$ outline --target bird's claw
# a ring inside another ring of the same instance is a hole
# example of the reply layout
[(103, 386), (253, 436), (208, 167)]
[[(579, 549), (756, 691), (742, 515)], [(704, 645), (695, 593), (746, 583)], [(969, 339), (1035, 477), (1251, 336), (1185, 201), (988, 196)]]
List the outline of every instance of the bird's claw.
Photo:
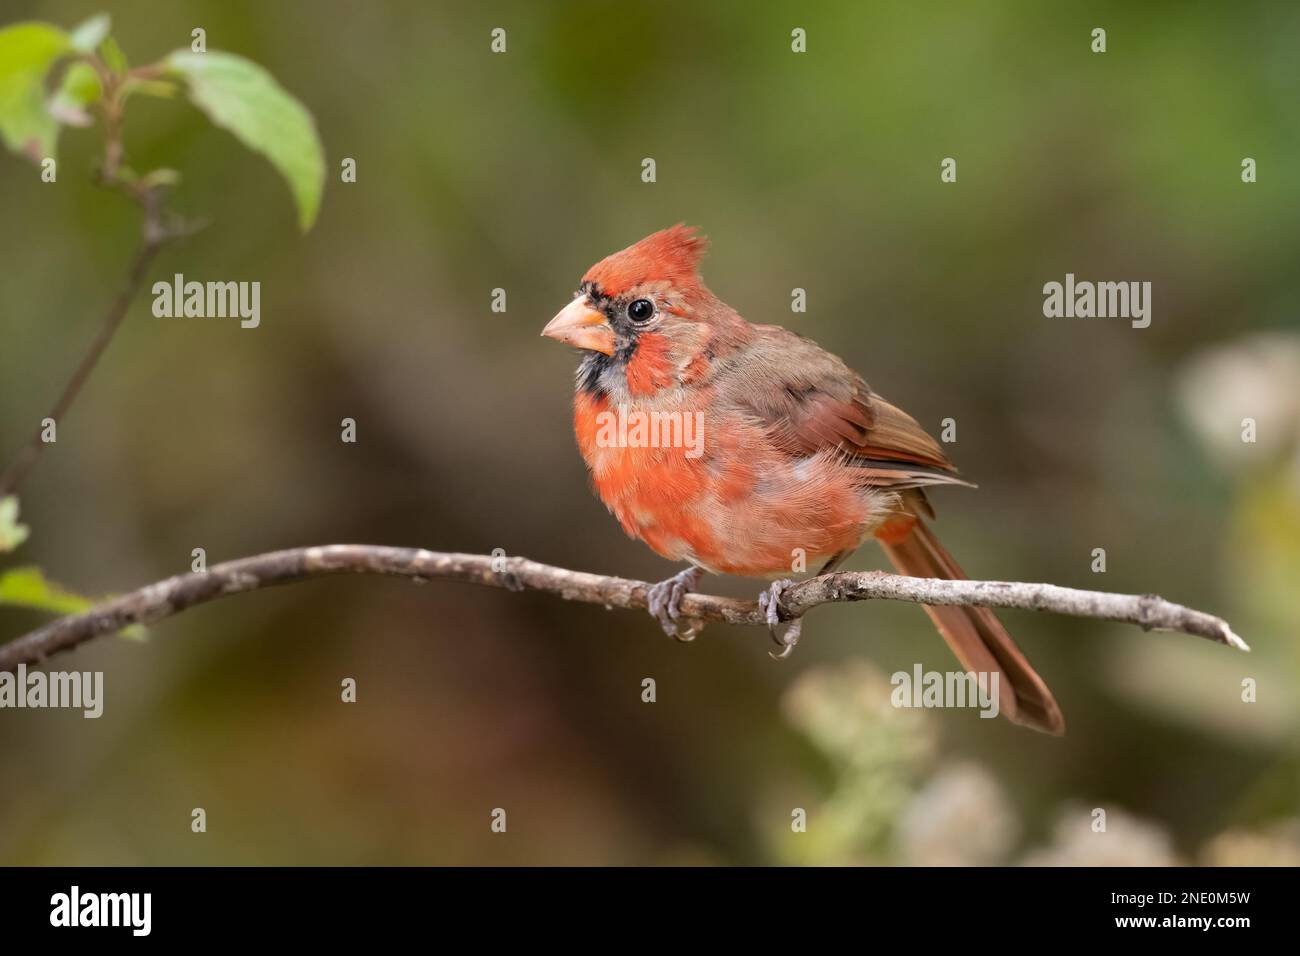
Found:
[(653, 585), (647, 592), (648, 612), (656, 619), (667, 635), (681, 642), (693, 641), (702, 628), (701, 622), (683, 616), (680, 604), (685, 595), (691, 592), (698, 583), (701, 571), (695, 567), (689, 567), (670, 578)]
[(782, 649), (778, 652), (769, 652), (769, 656), (776, 660), (783, 660), (789, 657), (800, 638), (803, 618), (793, 618), (784, 632), (779, 631), (781, 606), (781, 594), (794, 582), (788, 578), (772, 582), (770, 587), (758, 596), (759, 609), (764, 610), (769, 631), (775, 643)]

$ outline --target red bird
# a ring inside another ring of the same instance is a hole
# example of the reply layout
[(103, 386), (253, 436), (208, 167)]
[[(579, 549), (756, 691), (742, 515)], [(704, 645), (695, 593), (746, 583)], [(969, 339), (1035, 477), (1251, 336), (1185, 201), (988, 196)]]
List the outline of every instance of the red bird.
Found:
[[(690, 562), (687, 569), (651, 589), (650, 610), (668, 634), (687, 640), (694, 635), (681, 620), (680, 602), (703, 572), (772, 578), (790, 574), (798, 555), (826, 574), (873, 536), (902, 574), (949, 579), (965, 576), (922, 519), (934, 517), (923, 488), (963, 482), (941, 448), (913, 418), (875, 394), (841, 359), (780, 326), (751, 324), (710, 292), (697, 272), (707, 242), (692, 229), (679, 225), (656, 233), (598, 262), (585, 274), (575, 297), (541, 333), (586, 351), (577, 372), (574, 430), (597, 494), (627, 532), (669, 560)], [(1000, 710), (1013, 721), (1052, 733), (1063, 733), (1064, 722), (1053, 696), (989, 609), (927, 605), (926, 611), (966, 671), (999, 674)], [(784, 636), (777, 636), (781, 592), (792, 582), (780, 579), (759, 597), (774, 636), (787, 654), (798, 636), (798, 619)]]

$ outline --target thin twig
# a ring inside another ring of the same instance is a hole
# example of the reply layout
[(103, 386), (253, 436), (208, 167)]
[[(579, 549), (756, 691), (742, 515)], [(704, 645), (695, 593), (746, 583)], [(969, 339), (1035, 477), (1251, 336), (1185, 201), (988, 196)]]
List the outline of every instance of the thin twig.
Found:
[[(112, 303), (98, 333), (70, 378), (48, 416), (56, 423), (60, 423), (104, 352), (138, 292), (148, 268), (159, 248), (159, 243), (145, 240), (141, 244), (130, 266), (125, 283)], [(35, 463), (45, 444), (43, 440), (44, 425), (37, 427), (33, 436), (0, 476), (0, 498), (15, 490)]]
[[(67, 383), (47, 418), (59, 424), (77, 397), (125, 317), (145, 280), (148, 268), (160, 249), (171, 240), (193, 233), (196, 227), (168, 216), (162, 206), (163, 186), (146, 178), (138, 180), (125, 175), (122, 168), (123, 148), (121, 133), (122, 105), (122, 78), (113, 73), (96, 57), (88, 55), (87, 61), (96, 69), (105, 90), (102, 106), (105, 132), (104, 160), (96, 180), (102, 185), (125, 195), (142, 209), (142, 241), (128, 268), (125, 281), (106, 313), (98, 333)], [(46, 444), (43, 424), (36, 428), (33, 436), (0, 475), (0, 498), (15, 491), (35, 464)]]
[[(177, 575), (105, 602), (84, 613), (63, 618), (0, 647), (0, 671), (14, 671), (19, 664), (33, 664), (104, 634), (114, 633), (132, 624), (149, 624), (220, 597), (321, 576), (349, 573), (392, 575), (418, 580), (442, 579), (516, 590), (532, 589), (610, 608), (646, 608), (650, 583), (569, 570), (521, 558), (434, 552), (420, 549), (365, 545), (329, 545), (278, 551), (218, 564), (206, 571)], [(895, 600), (934, 605), (957, 605), (1038, 610), (1192, 634), (1245, 650), (1249, 649), (1222, 619), (1148, 595), (1128, 595), (1078, 590), (1048, 584), (937, 580), (874, 572), (838, 572), (793, 585), (782, 594), (783, 618), (793, 620), (822, 604), (877, 599)], [(743, 625), (766, 625), (766, 617), (755, 602), (691, 593), (682, 600), (682, 612), (696, 620)]]

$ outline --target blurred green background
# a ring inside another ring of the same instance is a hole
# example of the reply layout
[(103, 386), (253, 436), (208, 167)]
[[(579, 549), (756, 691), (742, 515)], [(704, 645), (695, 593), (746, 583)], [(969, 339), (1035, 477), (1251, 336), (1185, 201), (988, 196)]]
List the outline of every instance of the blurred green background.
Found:
[[(936, 434), (945, 416), (959, 423), (951, 456), (981, 488), (937, 491), (938, 531), (972, 576), (1159, 594), (1226, 616), (1255, 650), (1248, 656), (1187, 636), (1013, 611), (1002, 618), (1059, 698), (1069, 729), (1059, 741), (967, 712), (899, 712), (888, 706), (888, 673), (954, 665), (922, 611), (906, 604), (819, 608), (790, 662), (773, 663), (762, 631), (713, 627), (689, 647), (667, 640), (648, 616), (458, 585), (352, 578), (306, 583), (210, 604), (154, 626), (147, 643), (103, 638), (50, 666), (105, 671), (105, 715), (0, 710), (0, 862), (90, 864), (1300, 862), (1300, 659), (1300, 174), (1300, 8), (1274, 4), (817, 3), (280, 3), (112, 4), (113, 32), (134, 64), (189, 45), (191, 31), (265, 66), (314, 113), (329, 159), (319, 224), (300, 237), (288, 191), (273, 169), (182, 101), (132, 99), (126, 119), (127, 162), (182, 170), (174, 207), (211, 225), (158, 259), (151, 276), (262, 282), (262, 325), (153, 318), (143, 295), (20, 495), (31, 538), (6, 564), (35, 563), (69, 589), (103, 595), (187, 570), (195, 546), (216, 561), (289, 546), (350, 541), (517, 554), (568, 567), (657, 580), (675, 569), (623, 534), (588, 490), (569, 420), (575, 356), (537, 337), (590, 263), (656, 229), (685, 220), (712, 237), (707, 283), (751, 320), (785, 324), (833, 350)], [(0, 459), (22, 446), (88, 344), (138, 240), (137, 210), (92, 185), (101, 131), (65, 132), (56, 186), (20, 156), (0, 155)], [(1085, 280), (1151, 280), (1155, 319), (1142, 331), (1121, 320), (1043, 318), (1041, 286), (1070, 272)], [(80, 0), (3, 0), (0, 23), (39, 18), (68, 28), (106, 6)], [(0, 608), (0, 636), (16, 637), (47, 618)], [(708, 589), (752, 597), (760, 582), (708, 580)], [(340, 418), (358, 420), (358, 443), (339, 442)], [(358, 680), (358, 703), (339, 703), (342, 678)], [(507, 29), (508, 53), (489, 52), (491, 28)], [(339, 183), (341, 158), (357, 159), (358, 182)], [(942, 158), (958, 159), (958, 182), (939, 183)], [(790, 313), (791, 288), (807, 289), (808, 313)], [(190, 833), (191, 808), (207, 809), (208, 833)], [(1108, 834), (1090, 832), (1092, 808), (1108, 810)], [(1258, 183), (1240, 181), (1242, 157), (1258, 161)], [(1256, 444), (1238, 438), (1245, 416), (1260, 423)], [(792, 28), (806, 29), (808, 53), (790, 52)], [(791, 833), (792, 808), (807, 810), (808, 833)], [(489, 832), (495, 807), (507, 809), (508, 833)], [(1108, 30), (1108, 52), (1090, 52), (1095, 26)], [(642, 158), (657, 160), (657, 183), (640, 181)], [(507, 289), (508, 312), (489, 311), (495, 287)], [(1241, 702), (1242, 679), (1258, 681), (1258, 702)], [(1095, 547), (1107, 549), (1106, 574), (1089, 569)], [(657, 703), (641, 702), (644, 677), (657, 680)], [(881, 566), (866, 549), (849, 567)]]

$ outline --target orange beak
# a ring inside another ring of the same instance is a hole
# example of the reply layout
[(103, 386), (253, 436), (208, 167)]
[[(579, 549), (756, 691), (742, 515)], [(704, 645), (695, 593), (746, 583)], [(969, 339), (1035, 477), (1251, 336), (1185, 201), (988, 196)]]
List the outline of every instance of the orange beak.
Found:
[(615, 350), (615, 338), (604, 314), (590, 307), (585, 296), (579, 296), (557, 314), (542, 331), (542, 335), (579, 348), (601, 352), (611, 356)]

